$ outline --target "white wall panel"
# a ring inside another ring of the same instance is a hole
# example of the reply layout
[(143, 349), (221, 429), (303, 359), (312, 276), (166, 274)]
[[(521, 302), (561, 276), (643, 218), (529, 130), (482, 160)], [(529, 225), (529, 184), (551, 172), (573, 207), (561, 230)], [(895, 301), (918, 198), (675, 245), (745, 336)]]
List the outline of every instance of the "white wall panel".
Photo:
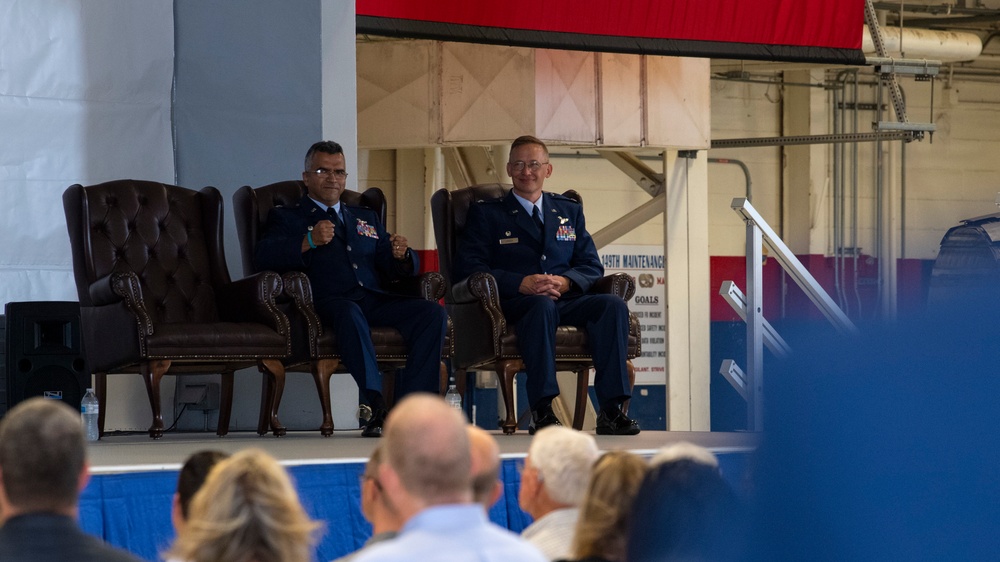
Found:
[(711, 139), (709, 82), (710, 78), (710, 61), (706, 59), (679, 57), (651, 57), (644, 57), (647, 65), (647, 87), (646, 95), (648, 127), (647, 144), (653, 146), (700, 149), (708, 148)]
[(601, 78), (598, 82), (600, 90), (599, 95), (601, 100), (600, 127), (602, 131), (602, 144), (609, 146), (640, 146), (642, 139), (641, 72), (641, 56), (635, 55), (599, 53)]
[(129, 177), (171, 182), (175, 178), (170, 123), (170, 95), (173, 72), (173, 3), (169, 0), (127, 3), (110, 0), (4, 0), (0, 2), (0, 241), (0, 303), (29, 300), (76, 300), (67, 232), (61, 202), (62, 191), (73, 183), (88, 184)]
[(447, 143), (480, 142), (504, 142), (535, 130), (535, 69), (534, 51), (530, 49), (454, 43), (444, 43), (442, 47), (441, 72), (441, 96), (442, 142)]
[(439, 136), (437, 111), (438, 95), (430, 57), (439, 55), (438, 44), (425, 41), (388, 41), (366, 44), (357, 50), (358, 122), (362, 124), (358, 131), (358, 145), (368, 148), (383, 146), (397, 148), (427, 145), (428, 140)]
[(535, 53), (535, 130), (540, 138), (571, 143), (594, 144), (597, 138), (597, 91), (595, 53), (538, 49)]

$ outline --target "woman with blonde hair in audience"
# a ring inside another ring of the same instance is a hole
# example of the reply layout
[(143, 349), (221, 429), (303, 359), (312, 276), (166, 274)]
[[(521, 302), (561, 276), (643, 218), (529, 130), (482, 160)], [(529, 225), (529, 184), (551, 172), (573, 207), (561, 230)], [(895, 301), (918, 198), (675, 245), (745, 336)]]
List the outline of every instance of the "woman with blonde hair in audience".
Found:
[(595, 462), (585, 498), (581, 506), (572, 548), (573, 555), (581, 562), (623, 562), (625, 558), (625, 542), (628, 535), (628, 514), (638, 489), (648, 469), (647, 461), (637, 455), (624, 451), (613, 451), (604, 454)]
[(304, 562), (312, 559), (316, 532), (320, 525), (310, 519), (301, 506), (298, 495), (288, 474), (273, 457), (259, 449), (246, 449), (217, 464), (211, 471), (205, 483), (192, 500), (187, 524), (168, 554), (168, 558), (190, 562)]

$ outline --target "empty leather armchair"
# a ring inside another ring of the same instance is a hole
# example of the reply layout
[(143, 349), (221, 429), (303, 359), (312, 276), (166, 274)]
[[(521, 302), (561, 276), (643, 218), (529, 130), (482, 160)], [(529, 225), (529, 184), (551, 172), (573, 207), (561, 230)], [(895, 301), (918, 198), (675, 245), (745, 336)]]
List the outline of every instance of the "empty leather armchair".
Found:
[(73, 185), (64, 192), (63, 203), (72, 250), (74, 272), (81, 308), (81, 322), (85, 356), (96, 377), (96, 390), (100, 404), (99, 425), (103, 434), (107, 402), (106, 381), (107, 374), (136, 373), (143, 375), (152, 411), (151, 438), (162, 437), (163, 429), (159, 384), (165, 374), (194, 373), (221, 373), (222, 381), (217, 435), (228, 433), (232, 403), (234, 371), (259, 363), (267, 372), (282, 373), (281, 359), (290, 353), (289, 321), (276, 307), (275, 298), (282, 293), (281, 277), (271, 272), (231, 281), (223, 250), (223, 201), (217, 189), (208, 186), (199, 191), (150, 181), (118, 180), (90, 186)]
[[(441, 271), (448, 287), (444, 298), (455, 327), (455, 353), (452, 367), (459, 373), (475, 369), (489, 369), (496, 372), (505, 405), (506, 417), (502, 424), (504, 434), (516, 432), (517, 420), (513, 402), (513, 377), (525, 368), (517, 344), (517, 335), (513, 325), (507, 323), (502, 310), (496, 280), (488, 273), (474, 273), (466, 279), (454, 279), (453, 272), (455, 254), (464, 231), (469, 207), (474, 201), (502, 198), (510, 188), (501, 184), (484, 184), (451, 191), (440, 189), (431, 197), (431, 206)], [(586, 407), (589, 373), (593, 363), (585, 330), (570, 326), (559, 326), (556, 335), (556, 370), (577, 372), (577, 392), (574, 406), (573, 427), (581, 429)], [(628, 301), (635, 293), (635, 280), (627, 274), (617, 273), (599, 279), (591, 291), (615, 294)], [(641, 355), (640, 323), (634, 314), (630, 314), (627, 358), (631, 359)], [(634, 384), (634, 368), (629, 360), (627, 366), (630, 384)], [(580, 196), (574, 191), (567, 191), (564, 195), (579, 200)]]
[[(323, 417), (320, 429), (322, 435), (330, 436), (334, 429), (330, 400), (330, 378), (334, 372), (345, 372), (341, 361), (337, 339), (333, 331), (323, 326), (314, 308), (309, 280), (303, 272), (290, 272), (282, 275), (286, 299), (282, 309), (288, 313), (292, 325), (293, 352), (285, 362), (286, 372), (311, 372), (319, 395)], [(255, 251), (272, 208), (278, 205), (295, 206), (306, 191), (302, 181), (284, 181), (256, 188), (244, 185), (234, 195), (234, 206), (240, 240), (244, 272), (257, 272), (254, 260)], [(385, 374), (383, 394), (391, 405), (394, 386), (394, 372), (406, 364), (407, 346), (401, 334), (394, 327), (370, 326), (371, 336), (379, 366)], [(394, 292), (419, 296), (427, 300), (438, 301), (444, 296), (444, 278), (438, 272), (429, 272), (411, 280), (390, 283), (389, 288)], [(270, 429), (277, 436), (286, 432), (277, 416), (285, 380), (269, 376), (265, 379), (266, 415), (262, 413), (257, 433), (264, 434)], [(370, 188), (362, 192), (346, 190), (340, 196), (341, 201), (352, 206), (364, 206), (375, 210), (384, 225), (387, 211), (385, 196), (379, 188)], [(452, 351), (451, 322), (441, 357), (451, 357)], [(447, 372), (442, 364), (441, 378), (447, 382)]]

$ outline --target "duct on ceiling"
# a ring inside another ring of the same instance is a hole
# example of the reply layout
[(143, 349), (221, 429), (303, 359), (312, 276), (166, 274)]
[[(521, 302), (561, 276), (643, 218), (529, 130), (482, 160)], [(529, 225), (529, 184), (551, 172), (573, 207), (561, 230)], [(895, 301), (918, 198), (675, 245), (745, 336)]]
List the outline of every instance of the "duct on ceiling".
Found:
[[(976, 58), (982, 53), (983, 43), (976, 33), (882, 26), (886, 49), (890, 57), (898, 58), (904, 56), (908, 59), (924, 59), (948, 62), (968, 61)], [(866, 55), (875, 55), (875, 50), (868, 26), (864, 26), (863, 50)]]

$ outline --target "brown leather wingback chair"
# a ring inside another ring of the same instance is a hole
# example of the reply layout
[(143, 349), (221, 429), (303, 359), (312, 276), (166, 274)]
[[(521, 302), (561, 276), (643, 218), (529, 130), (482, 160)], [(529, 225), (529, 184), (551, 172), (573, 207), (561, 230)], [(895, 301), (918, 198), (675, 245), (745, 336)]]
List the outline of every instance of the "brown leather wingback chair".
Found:
[(109, 373), (140, 373), (146, 385), (153, 418), (148, 434), (155, 439), (163, 434), (159, 381), (166, 374), (193, 373), (222, 373), (221, 396), (217, 435), (228, 433), (232, 401), (234, 371), (257, 363), (278, 377), (284, 371), (280, 360), (290, 353), (289, 322), (276, 306), (275, 297), (281, 294), (282, 284), (279, 275), (268, 272), (232, 282), (223, 252), (223, 201), (217, 189), (209, 186), (198, 191), (149, 181), (117, 180), (86, 187), (76, 184), (64, 191), (63, 202), (72, 250), (74, 272), (81, 308), (81, 320), (85, 357), (96, 377), (96, 391), (100, 404), (99, 426), (103, 434), (107, 401), (106, 378)]
[[(517, 345), (517, 335), (513, 326), (507, 323), (501, 308), (496, 280), (488, 273), (475, 273), (465, 280), (454, 279), (452, 271), (455, 254), (465, 227), (468, 210), (473, 201), (502, 198), (511, 187), (501, 184), (482, 184), (452, 191), (440, 189), (431, 197), (431, 207), (441, 271), (448, 287), (445, 296), (446, 305), (455, 325), (455, 353), (452, 366), (459, 375), (468, 370), (486, 368), (496, 372), (505, 404), (506, 418), (501, 425), (505, 434), (516, 432), (517, 420), (513, 404), (513, 378), (524, 366)], [(572, 425), (577, 429), (582, 428), (589, 385), (589, 372), (593, 364), (585, 330), (570, 326), (559, 326), (556, 336), (556, 370), (577, 372), (577, 391)], [(592, 291), (616, 294), (628, 301), (635, 293), (635, 279), (625, 273), (616, 273), (604, 277), (594, 285)], [(630, 320), (627, 357), (631, 360), (641, 354), (640, 326), (636, 316), (630, 313)], [(629, 360), (627, 366), (631, 385), (634, 384), (634, 368)], [(564, 195), (582, 201), (577, 192), (568, 190)], [(456, 376), (461, 381), (465, 376)]]
[[(329, 379), (334, 372), (344, 372), (334, 331), (325, 329), (314, 309), (309, 281), (303, 272), (290, 272), (283, 275), (286, 302), (283, 308), (291, 319), (293, 339), (293, 353), (285, 362), (286, 372), (311, 372), (317, 388), (323, 413), (323, 420), (320, 430), (322, 435), (330, 436), (334, 429), (330, 401)], [(244, 185), (234, 195), (233, 199), (245, 273), (257, 272), (254, 262), (255, 249), (272, 208), (278, 205), (295, 206), (307, 190), (302, 181), (284, 181), (256, 188)], [(383, 393), (388, 404), (392, 403), (394, 377), (389, 374), (405, 365), (407, 357), (406, 342), (397, 330), (391, 327), (371, 326), (371, 335), (379, 366), (388, 374), (384, 378)], [(286, 433), (277, 416), (285, 380), (269, 376), (264, 379), (267, 385), (263, 399), (268, 401), (262, 412), (258, 433), (265, 434), (269, 424), (275, 436)], [(428, 272), (411, 281), (392, 283), (389, 289), (399, 293), (418, 295), (428, 300), (439, 301), (444, 295), (444, 279), (438, 272)], [(381, 189), (373, 187), (361, 192), (346, 190), (341, 194), (341, 201), (351, 206), (364, 206), (376, 211), (384, 225), (387, 212), (386, 199)], [(452, 356), (451, 320), (444, 344), (443, 357)], [(442, 385), (447, 383), (447, 371), (442, 363)]]

